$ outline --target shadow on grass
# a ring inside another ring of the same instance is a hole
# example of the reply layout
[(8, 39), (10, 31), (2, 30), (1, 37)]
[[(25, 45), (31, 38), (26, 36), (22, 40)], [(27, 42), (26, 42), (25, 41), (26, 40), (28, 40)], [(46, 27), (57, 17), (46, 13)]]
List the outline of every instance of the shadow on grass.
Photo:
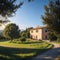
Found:
[[(29, 60), (30, 59), (31, 60), (32, 58), (33, 57), (37, 55), (37, 54), (41, 54), (43, 52), (47, 51), (49, 49), (35, 49), (23, 48), (16, 48), (4, 47), (0, 46), (0, 55), (3, 55), (1, 56), (0, 56), (0, 60)], [(24, 54), (31, 53), (37, 53), (33, 56), (25, 57), (23, 58), (19, 56), (15, 55), (16, 54), (22, 54), (20, 53)], [(6, 58), (6, 56), (10, 57), (11, 58)], [(4, 56), (5, 56), (5, 57), (4, 58)]]
[[(44, 53), (38, 57), (36, 58), (35, 59), (35, 60), (60, 60), (60, 59), (56, 59), (56, 58), (58, 55), (60, 51), (60, 47), (58, 48), (54, 48), (50, 50), (45, 53)], [(34, 59), (33, 59), (33, 60), (34, 60)]]
[(20, 44), (24, 43), (22, 44), (34, 44), (37, 43), (35, 44), (39, 43), (43, 43), (41, 42), (24, 42), (20, 43)]
[(9, 41), (8, 39), (0, 39), (0, 42), (4, 42)]
[(35, 44), (39, 43), (43, 43), (43, 41), (32, 41), (34, 42), (30, 41), (22, 41), (24, 42), (18, 41), (14, 41), (14, 40), (10, 43), (14, 43), (23, 44), (33, 44), (37, 43)]

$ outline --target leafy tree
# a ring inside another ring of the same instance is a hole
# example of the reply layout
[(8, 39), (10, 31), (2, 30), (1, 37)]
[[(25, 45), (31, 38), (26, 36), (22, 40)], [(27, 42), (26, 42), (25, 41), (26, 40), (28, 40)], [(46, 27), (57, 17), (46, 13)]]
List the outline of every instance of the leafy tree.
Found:
[(51, 0), (47, 6), (46, 5), (44, 6), (45, 10), (45, 15), (43, 17), (42, 15), (43, 23), (47, 25), (48, 29), (49, 29), (54, 32), (55, 35), (56, 33), (56, 37), (57, 35), (59, 39), (60, 37), (59, 38), (60, 32), (60, 0)]
[(49, 30), (48, 36), (51, 41), (56, 41), (57, 39), (56, 35), (52, 32), (50, 31)]
[(15, 38), (19, 38), (20, 34), (20, 32), (19, 28), (16, 24), (12, 23), (10, 24), (8, 24), (4, 30), (3, 33), (4, 37), (11, 39), (11, 40)]
[(25, 37), (26, 39), (26, 32), (24, 31), (23, 32), (22, 31), (20, 35), (22, 36), (20, 37)]
[(32, 27), (28, 28), (26, 30), (22, 31), (20, 35), (21, 35), (21, 37), (31, 38), (30, 37), (30, 29), (34, 28)]
[(30, 30), (34, 27), (29, 27), (31, 28), (27, 28), (26, 31), (26, 37), (29, 38), (30, 38)]

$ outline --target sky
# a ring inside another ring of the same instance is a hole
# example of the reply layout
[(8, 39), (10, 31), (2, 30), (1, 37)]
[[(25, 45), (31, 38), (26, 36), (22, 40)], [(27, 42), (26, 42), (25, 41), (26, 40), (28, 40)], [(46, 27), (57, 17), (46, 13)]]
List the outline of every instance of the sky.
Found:
[[(25, 29), (29, 27), (33, 27), (42, 26), (43, 25), (41, 15), (44, 15), (44, 5), (47, 5), (49, 0), (34, 0), (33, 2), (29, 2), (29, 4), (27, 1), (23, 0), (24, 1), (26, 2), (20, 7), (22, 8), (19, 8), (14, 16), (9, 18), (10, 21), (17, 24), (18, 25), (20, 29)], [(17, 0), (17, 4), (19, 1), (21, 0)]]

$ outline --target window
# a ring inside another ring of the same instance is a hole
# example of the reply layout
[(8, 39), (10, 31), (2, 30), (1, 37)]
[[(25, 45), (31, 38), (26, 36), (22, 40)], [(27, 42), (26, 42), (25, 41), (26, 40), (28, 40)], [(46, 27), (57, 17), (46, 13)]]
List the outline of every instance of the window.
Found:
[(35, 31), (38, 32), (38, 30)]
[(44, 31), (47, 32), (47, 30)]
[(33, 31), (30, 32), (33, 33)]
[(45, 29), (45, 32), (47, 32), (47, 29)]
[(37, 35), (36, 38), (37, 40)]

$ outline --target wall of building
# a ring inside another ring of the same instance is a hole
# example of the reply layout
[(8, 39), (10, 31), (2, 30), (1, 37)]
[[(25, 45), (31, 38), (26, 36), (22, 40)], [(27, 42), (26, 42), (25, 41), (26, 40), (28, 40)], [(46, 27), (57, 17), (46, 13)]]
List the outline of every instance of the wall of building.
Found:
[(30, 33), (31, 38), (36, 39), (40, 40), (38, 39), (42, 40), (42, 29), (37, 29), (35, 30), (31, 30)]
[(43, 28), (42, 31), (42, 39), (44, 40), (48, 40), (48, 30), (45, 28)]
[(30, 37), (33, 39), (37, 39), (40, 40), (38, 39), (43, 40), (48, 40), (48, 31), (46, 27), (40, 28), (42, 27), (38, 28), (37, 28), (30, 30)]

